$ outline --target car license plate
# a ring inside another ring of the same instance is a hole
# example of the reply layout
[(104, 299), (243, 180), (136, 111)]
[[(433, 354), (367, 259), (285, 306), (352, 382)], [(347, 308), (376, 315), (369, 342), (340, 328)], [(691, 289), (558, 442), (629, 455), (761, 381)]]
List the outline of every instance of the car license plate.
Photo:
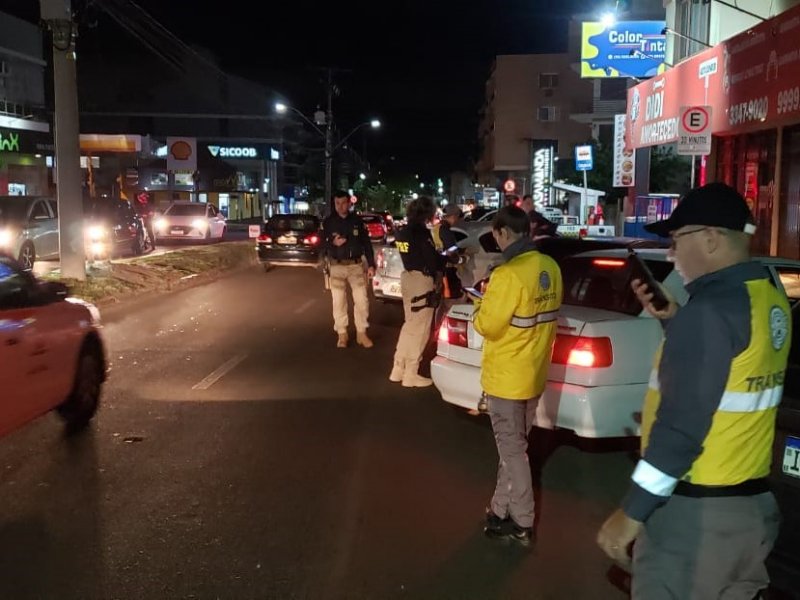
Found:
[(385, 293), (390, 296), (400, 297), (402, 296), (401, 287), (399, 283), (391, 283), (388, 287)]
[(786, 437), (785, 448), (783, 463), (783, 473), (790, 476), (800, 478), (800, 438)]
[(296, 244), (297, 240), (297, 238), (293, 236), (282, 236), (278, 238), (278, 243), (283, 244)]
[(170, 232), (171, 235), (183, 235), (184, 233), (185, 232), (181, 229), (172, 229)]

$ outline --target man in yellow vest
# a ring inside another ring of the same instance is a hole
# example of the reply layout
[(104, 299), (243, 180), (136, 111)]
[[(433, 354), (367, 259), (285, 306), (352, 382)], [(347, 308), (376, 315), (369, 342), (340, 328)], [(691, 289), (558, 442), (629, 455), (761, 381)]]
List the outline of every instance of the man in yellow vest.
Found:
[(533, 541), (534, 503), (531, 473), (527, 455), (527, 438), (532, 426), (538, 399), (544, 391), (557, 327), (557, 313), (561, 304), (563, 289), (560, 269), (553, 259), (537, 251), (529, 235), (530, 223), (525, 211), (515, 206), (506, 206), (499, 210), (492, 224), (494, 238), (503, 253), (503, 264), (494, 269), (482, 300), (476, 297), (475, 330), (484, 337), (481, 370), (481, 386), (488, 400), (488, 409), (500, 458), (495, 491), (486, 513), (485, 534), (491, 538), (509, 538), (526, 546)]
[(633, 473), (631, 488), (620, 509), (607, 520), (598, 534), (598, 544), (612, 558), (624, 564), (633, 541), (632, 595), (635, 600), (704, 600), (714, 598), (753, 600), (770, 582), (764, 564), (778, 534), (780, 515), (768, 485), (777, 406), (781, 398), (791, 336), (790, 310), (785, 294), (774, 285), (768, 272), (749, 256), (750, 238), (755, 231), (754, 220), (744, 199), (736, 190), (718, 182), (689, 191), (669, 219), (646, 226), (648, 230), (673, 240), (669, 253), (690, 294), (690, 301), (680, 310), (674, 302), (662, 311), (656, 310), (646, 285), (634, 280), (633, 286), (646, 311), (665, 322), (665, 339), (656, 357), (642, 416), (642, 456)]

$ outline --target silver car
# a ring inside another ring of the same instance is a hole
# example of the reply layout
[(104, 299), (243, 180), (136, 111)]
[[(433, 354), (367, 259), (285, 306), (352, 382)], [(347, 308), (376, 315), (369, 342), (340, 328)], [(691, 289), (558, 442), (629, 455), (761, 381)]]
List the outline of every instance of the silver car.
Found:
[(36, 259), (57, 259), (59, 254), (59, 239), (57, 205), (54, 199), (40, 197), (13, 196), (0, 196), (0, 249), (17, 258), (24, 269), (31, 270)]

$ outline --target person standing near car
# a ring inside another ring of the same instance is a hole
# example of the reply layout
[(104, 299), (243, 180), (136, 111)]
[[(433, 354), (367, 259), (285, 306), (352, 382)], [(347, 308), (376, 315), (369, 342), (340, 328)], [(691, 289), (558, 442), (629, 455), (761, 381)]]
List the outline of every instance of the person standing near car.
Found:
[(422, 356), (431, 334), (431, 323), (437, 303), (436, 281), (441, 275), (444, 265), (444, 257), (436, 251), (428, 224), (433, 219), (436, 209), (431, 197), (421, 197), (410, 202), (407, 208), (407, 225), (397, 233), (395, 243), (404, 266), (401, 276), (401, 288), (405, 318), (396, 347), (390, 381), (401, 382), (404, 387), (429, 387), (433, 380), (418, 374)]
[(531, 474), (527, 454), (527, 437), (531, 429), (538, 399), (544, 391), (557, 327), (557, 313), (561, 304), (563, 289), (560, 268), (552, 258), (537, 251), (529, 235), (530, 229), (529, 219), (522, 209), (509, 205), (499, 210), (492, 224), (492, 233), (503, 254), (504, 262), (493, 270), (484, 297), (475, 299), (474, 328), (484, 339), (481, 369), (481, 385), (486, 398), (499, 456), (499, 464), (495, 492), (486, 511), (485, 534), (491, 538), (510, 538), (528, 546), (533, 539), (534, 503)]
[[(452, 230), (462, 217), (462, 211), (458, 205), (451, 203), (444, 208), (442, 220), (432, 228), (431, 233), (436, 251), (445, 256), (445, 267), (442, 282), (442, 302), (437, 314), (442, 315), (446, 314), (450, 307), (459, 302), (463, 297), (463, 289), (458, 272), (458, 266), (462, 261), (455, 235)], [(434, 320), (438, 323), (440, 319)]]
[(634, 539), (632, 597), (637, 600), (730, 598), (748, 600), (758, 597), (770, 582), (764, 563), (777, 537), (780, 517), (777, 504), (768, 486), (777, 407), (782, 394), (791, 337), (791, 312), (785, 294), (774, 285), (767, 269), (750, 259), (749, 246), (756, 225), (745, 200), (736, 190), (718, 182), (689, 191), (668, 219), (645, 226), (648, 231), (673, 239), (669, 254), (691, 297), (683, 308), (671, 301), (661, 312), (652, 305), (652, 291), (641, 280), (632, 282), (637, 297), (650, 314), (665, 321), (665, 338), (656, 356), (642, 415), (641, 458), (633, 472), (631, 489), (618, 510), (603, 525), (596, 540), (608, 556), (626, 565), (629, 561), (628, 550)]
[(323, 221), (324, 257), (329, 263), (329, 272), (333, 311), (334, 329), (338, 336), (337, 348), (346, 348), (349, 342), (349, 321), (347, 299), (347, 285), (351, 288), (354, 307), (354, 317), (357, 334), (356, 343), (367, 349), (374, 346), (367, 334), (369, 310), (367, 288), (367, 281), (364, 270), (364, 260), (367, 265), (367, 278), (373, 278), (375, 271), (374, 253), (367, 230), (361, 218), (350, 211), (351, 205), (349, 193), (342, 191), (336, 191), (333, 196), (334, 212)]

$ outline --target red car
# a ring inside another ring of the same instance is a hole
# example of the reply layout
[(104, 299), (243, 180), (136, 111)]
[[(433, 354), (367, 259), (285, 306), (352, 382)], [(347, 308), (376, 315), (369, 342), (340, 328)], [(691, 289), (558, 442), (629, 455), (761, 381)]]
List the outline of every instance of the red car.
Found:
[(387, 237), (387, 228), (383, 217), (376, 214), (361, 214), (360, 216), (366, 227), (371, 241), (375, 242), (386, 243)]

